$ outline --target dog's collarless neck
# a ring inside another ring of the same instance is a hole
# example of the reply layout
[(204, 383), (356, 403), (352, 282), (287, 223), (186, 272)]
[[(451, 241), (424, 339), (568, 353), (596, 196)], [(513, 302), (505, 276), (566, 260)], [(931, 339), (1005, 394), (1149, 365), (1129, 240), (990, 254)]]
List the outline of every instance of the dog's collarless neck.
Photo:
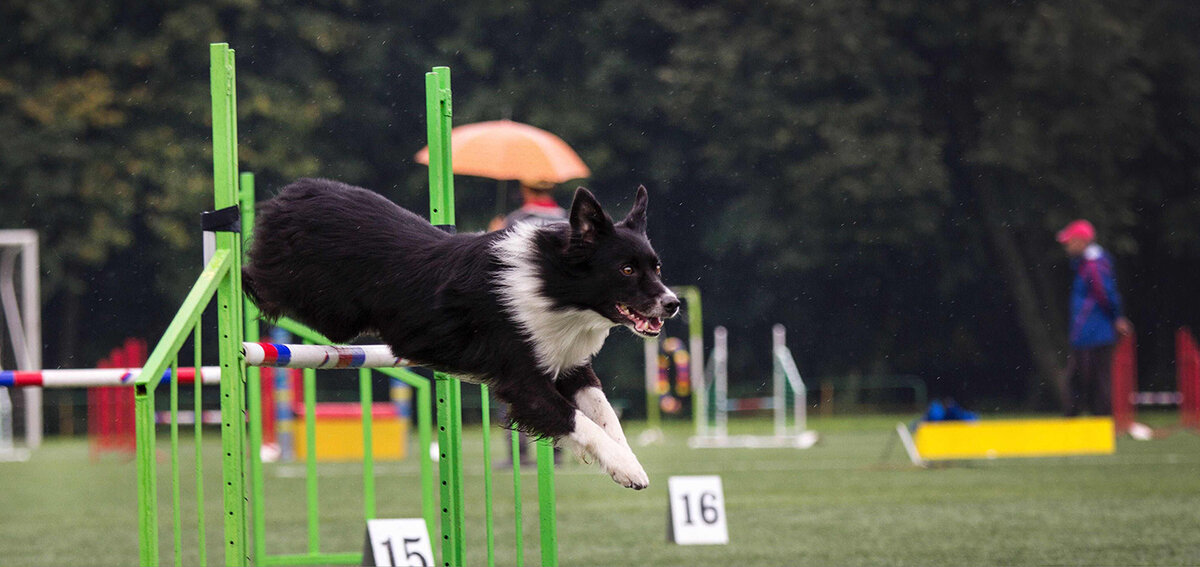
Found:
[(607, 318), (589, 309), (562, 307), (545, 295), (536, 239), (539, 233), (538, 227), (531, 225), (518, 225), (493, 245), (493, 253), (502, 267), (499, 272), (498, 291), (501, 302), (511, 319), (522, 332), (533, 351), (539, 368), (554, 377), (568, 369), (587, 364), (600, 348), (614, 324)]

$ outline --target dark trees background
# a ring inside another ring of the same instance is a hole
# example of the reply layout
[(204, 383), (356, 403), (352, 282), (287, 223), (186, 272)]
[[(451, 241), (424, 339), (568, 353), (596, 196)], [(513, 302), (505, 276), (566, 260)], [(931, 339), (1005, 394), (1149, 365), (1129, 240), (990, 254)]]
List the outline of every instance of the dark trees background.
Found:
[[(197, 215), (210, 199), (207, 42), (227, 41), (238, 51), (241, 160), (265, 195), (296, 176), (323, 175), (370, 187), (417, 211), (425, 210), (425, 169), (411, 159), (424, 142), (423, 72), (435, 64), (453, 68), (456, 124), (507, 117), (553, 130), (576, 148), (595, 173), (586, 183), (607, 206), (623, 211), (639, 183), (651, 189), (651, 231), (672, 282), (702, 287), (708, 324), (731, 328), (737, 379), (752, 387), (767, 376), (769, 325), (784, 322), (807, 377), (886, 373), (919, 374), (935, 393), (968, 401), (1049, 408), (1053, 382), (1065, 356), (1065, 294), (1070, 274), (1052, 233), (1072, 218), (1089, 217), (1118, 261), (1121, 287), (1141, 341), (1142, 384), (1148, 389), (1173, 387), (1172, 331), (1200, 320), (1200, 224), (1200, 5), (1183, 0), (1152, 2), (821, 0), (814, 2), (529, 2), (401, 3), (345, 0), (300, 7), (274, 2), (211, 2), (191, 5), (15, 0), (0, 5), (0, 228), (36, 228), (42, 236), (47, 366), (88, 366), (127, 336), (157, 337), (200, 266)], [(497, 207), (495, 181), (458, 178), (460, 223), (480, 230)], [(618, 385), (633, 388), (641, 381), (637, 340), (617, 337), (599, 362)]]

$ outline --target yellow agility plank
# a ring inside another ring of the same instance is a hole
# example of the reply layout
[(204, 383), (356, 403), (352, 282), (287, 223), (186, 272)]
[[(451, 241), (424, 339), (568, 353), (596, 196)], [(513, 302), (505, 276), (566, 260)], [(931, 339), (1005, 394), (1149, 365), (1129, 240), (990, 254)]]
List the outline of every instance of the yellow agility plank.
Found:
[(915, 438), (916, 449), (922, 459), (932, 460), (1110, 454), (1115, 451), (1113, 419), (1106, 417), (1068, 418), (934, 422), (923, 423), (918, 427)]

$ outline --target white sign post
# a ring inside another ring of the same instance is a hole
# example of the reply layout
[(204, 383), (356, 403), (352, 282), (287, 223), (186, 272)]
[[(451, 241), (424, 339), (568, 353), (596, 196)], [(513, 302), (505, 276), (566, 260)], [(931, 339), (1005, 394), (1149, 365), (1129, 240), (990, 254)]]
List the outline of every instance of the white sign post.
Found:
[(709, 544), (725, 544), (729, 542), (722, 483), (720, 476), (677, 476), (668, 478), (668, 487), (670, 518), (669, 541), (682, 545)]
[(434, 557), (426, 524), (424, 519), (373, 519), (367, 521), (367, 532), (364, 547), (362, 565), (370, 566), (417, 567), (430, 567), (434, 565)]

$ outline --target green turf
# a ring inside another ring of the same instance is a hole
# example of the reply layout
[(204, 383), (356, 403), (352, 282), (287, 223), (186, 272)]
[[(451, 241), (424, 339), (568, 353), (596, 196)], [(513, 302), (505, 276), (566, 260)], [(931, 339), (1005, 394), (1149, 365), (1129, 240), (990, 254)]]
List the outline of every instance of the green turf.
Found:
[[(669, 424), (663, 443), (635, 449), (652, 478), (652, 487), (639, 493), (619, 487), (587, 465), (572, 463), (561, 466), (558, 478), (559, 553), (562, 565), (1200, 565), (1200, 437), (1185, 432), (1149, 443), (1120, 439), (1116, 456), (977, 461), (922, 470), (909, 467), (898, 445), (881, 460), (898, 417), (813, 419), (810, 425), (822, 433), (822, 443), (810, 450), (691, 450), (686, 447), (687, 424)], [(138, 561), (133, 463), (110, 457), (91, 463), (83, 439), (51, 440), (28, 463), (0, 463), (0, 565), (132, 565)], [(681, 547), (666, 543), (666, 478), (677, 474), (720, 474), (724, 484), (731, 542), (728, 546)], [(349, 464), (321, 466), (321, 550), (359, 552), (363, 538), (360, 467)], [(297, 553), (306, 548), (302, 467), (268, 465), (268, 552)], [(415, 464), (403, 462), (379, 464), (380, 514), (386, 516), (419, 516)], [(468, 428), (468, 557), (471, 565), (483, 565), (479, 428)], [(206, 486), (210, 564), (221, 564), (218, 439), (206, 440)], [(511, 474), (496, 473), (499, 564), (513, 565)], [(524, 476), (526, 565), (538, 563), (534, 475)], [(186, 563), (195, 563), (194, 505), (184, 505)], [(170, 508), (163, 506), (162, 562), (171, 563)], [(767, 421), (734, 424), (737, 433), (769, 429)], [(168, 460), (160, 459), (161, 493), (167, 503)], [(190, 499), (194, 481), (189, 469), (184, 472), (184, 503)], [(184, 465), (190, 468), (190, 445), (185, 442)], [(636, 439), (640, 424), (628, 428)]]

